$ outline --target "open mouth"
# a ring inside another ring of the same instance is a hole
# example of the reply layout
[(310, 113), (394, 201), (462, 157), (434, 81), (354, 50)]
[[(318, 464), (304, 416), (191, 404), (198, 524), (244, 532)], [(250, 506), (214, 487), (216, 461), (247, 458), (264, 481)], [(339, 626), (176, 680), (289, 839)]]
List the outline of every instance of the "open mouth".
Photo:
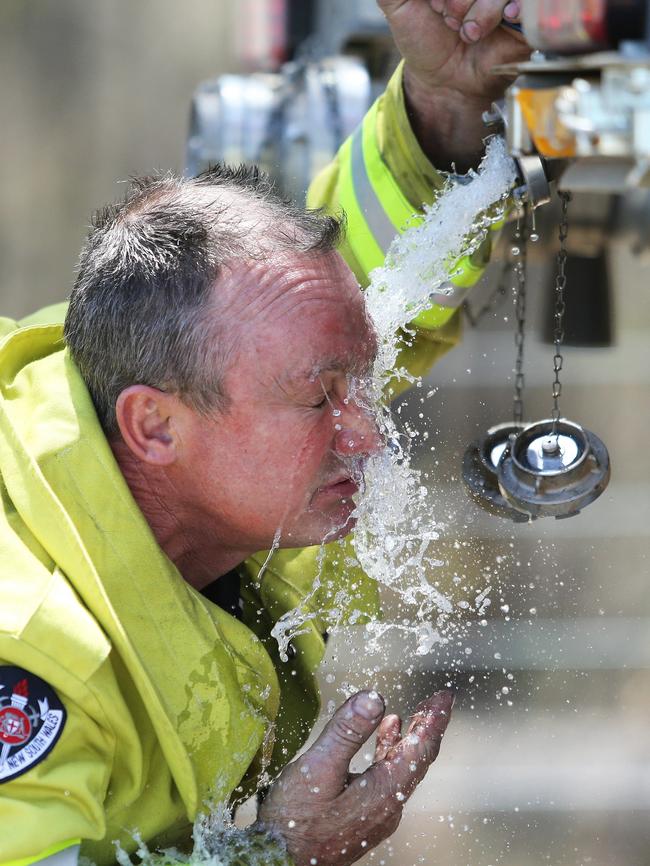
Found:
[(344, 475), (340, 470), (344, 467), (339, 467), (339, 474), (332, 479), (329, 483), (322, 484), (317, 490), (315, 495), (350, 500), (356, 493), (363, 493), (365, 488), (363, 467), (366, 460), (357, 457), (344, 460), (346, 473)]
[(345, 475), (319, 487), (315, 495), (329, 497), (337, 499), (349, 499), (363, 489), (363, 480), (362, 475), (355, 480), (349, 475)]
[(360, 486), (350, 478), (345, 478), (325, 486), (321, 488), (321, 491), (327, 493), (331, 493), (337, 496), (344, 497), (351, 496), (358, 492)]

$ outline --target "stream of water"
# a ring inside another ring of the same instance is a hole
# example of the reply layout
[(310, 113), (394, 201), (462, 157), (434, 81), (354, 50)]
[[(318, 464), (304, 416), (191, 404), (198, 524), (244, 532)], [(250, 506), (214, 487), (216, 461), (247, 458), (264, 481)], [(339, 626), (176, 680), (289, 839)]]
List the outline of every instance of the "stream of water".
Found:
[[(437, 642), (446, 641), (445, 627), (454, 609), (453, 601), (441, 594), (426, 576), (440, 563), (435, 553), (435, 543), (443, 526), (433, 518), (438, 507), (433, 494), (410, 463), (410, 450), (414, 440), (429, 433), (424, 429), (404, 435), (399, 431), (387, 397), (390, 381), (397, 375), (416, 385), (419, 381), (405, 370), (397, 369), (400, 346), (416, 336), (409, 325), (415, 315), (431, 306), (431, 297), (453, 274), (459, 259), (478, 250), (491, 227), (503, 218), (508, 196), (515, 179), (515, 167), (500, 136), (489, 140), (484, 158), (477, 172), (472, 172), (468, 183), (449, 180), (432, 205), (425, 208), (424, 217), (394, 239), (383, 266), (372, 272), (365, 302), (378, 338), (378, 352), (370, 380), (363, 382), (358, 394), (350, 395), (374, 415), (387, 446), (379, 455), (369, 458), (363, 469), (364, 483), (356, 503), (353, 543), (359, 565), (370, 577), (399, 595), (404, 614), (398, 622), (375, 621), (366, 626), (369, 649), (374, 651), (388, 629), (406, 630), (417, 637), (416, 653), (429, 653)], [(307, 621), (314, 616), (305, 610), (321, 581), (318, 577), (304, 606), (289, 612), (277, 622), (272, 632), (279, 644), (281, 657), (286, 660), (289, 640), (303, 632)]]

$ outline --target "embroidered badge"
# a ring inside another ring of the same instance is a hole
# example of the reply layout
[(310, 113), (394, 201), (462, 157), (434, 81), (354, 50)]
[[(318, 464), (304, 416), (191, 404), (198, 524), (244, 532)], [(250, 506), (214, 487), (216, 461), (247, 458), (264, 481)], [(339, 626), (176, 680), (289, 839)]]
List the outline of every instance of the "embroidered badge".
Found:
[(40, 678), (21, 668), (10, 666), (0, 666), (0, 784), (20, 775), (43, 760), (51, 750), (62, 733), (66, 717), (65, 709), (52, 688)]

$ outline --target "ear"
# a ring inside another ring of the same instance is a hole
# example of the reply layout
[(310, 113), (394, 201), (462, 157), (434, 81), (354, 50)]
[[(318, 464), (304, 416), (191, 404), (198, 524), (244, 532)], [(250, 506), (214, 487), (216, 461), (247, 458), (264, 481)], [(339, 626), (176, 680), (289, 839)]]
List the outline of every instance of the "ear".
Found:
[(180, 402), (178, 397), (148, 386), (139, 384), (128, 387), (121, 392), (116, 403), (116, 417), (123, 440), (135, 457), (142, 461), (155, 466), (167, 466), (175, 462), (177, 455), (177, 438), (175, 434), (173, 421), (175, 413), (180, 411)]

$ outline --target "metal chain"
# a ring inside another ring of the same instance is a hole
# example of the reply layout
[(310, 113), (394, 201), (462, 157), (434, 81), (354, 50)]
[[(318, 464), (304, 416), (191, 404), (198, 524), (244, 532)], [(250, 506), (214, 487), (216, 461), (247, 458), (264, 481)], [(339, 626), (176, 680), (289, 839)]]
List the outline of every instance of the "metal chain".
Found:
[(566, 276), (565, 272), (567, 256), (566, 243), (568, 231), (568, 205), (571, 199), (571, 193), (559, 191), (558, 195), (561, 202), (561, 214), (559, 228), (559, 238), (560, 246), (557, 257), (557, 273), (555, 283), (555, 300), (553, 340), (555, 349), (553, 358), (554, 372), (555, 376), (552, 385), (552, 394), (553, 402), (552, 419), (553, 423), (551, 435), (556, 435), (560, 414), (559, 402), (562, 392), (562, 386), (559, 375), (563, 368), (563, 357), (561, 350), (564, 339), (564, 317), (566, 306), (564, 294), (566, 286)]
[(526, 278), (527, 256), (527, 242), (526, 227), (522, 228), (520, 218), (516, 224), (511, 252), (514, 262), (512, 269), (516, 280), (515, 290), (515, 307), (516, 327), (514, 339), (516, 348), (515, 367), (515, 380), (513, 400), (513, 421), (520, 424), (523, 420), (523, 395), (525, 384), (525, 379), (523, 370), (526, 312)]

